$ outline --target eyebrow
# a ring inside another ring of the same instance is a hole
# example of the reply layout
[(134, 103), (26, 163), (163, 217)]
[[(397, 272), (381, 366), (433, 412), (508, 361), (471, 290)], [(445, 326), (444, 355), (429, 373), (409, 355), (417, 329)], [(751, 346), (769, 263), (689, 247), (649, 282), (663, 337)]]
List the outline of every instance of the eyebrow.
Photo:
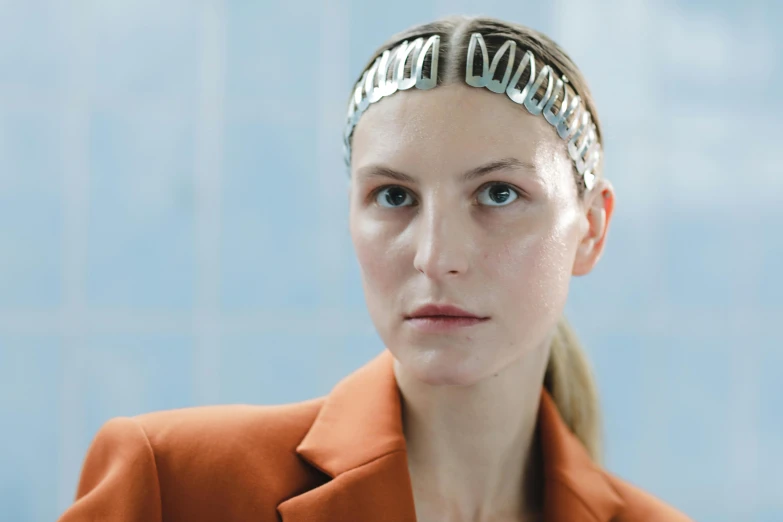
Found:
[[(473, 168), (463, 173), (460, 177), (461, 182), (466, 182), (474, 180), (491, 173), (499, 170), (512, 169), (519, 169), (537, 172), (536, 166), (532, 163), (509, 157), (487, 163)], [(364, 178), (381, 177), (388, 178), (403, 182), (412, 183), (416, 183), (416, 179), (408, 174), (403, 173), (382, 165), (374, 165), (361, 168), (359, 176)]]

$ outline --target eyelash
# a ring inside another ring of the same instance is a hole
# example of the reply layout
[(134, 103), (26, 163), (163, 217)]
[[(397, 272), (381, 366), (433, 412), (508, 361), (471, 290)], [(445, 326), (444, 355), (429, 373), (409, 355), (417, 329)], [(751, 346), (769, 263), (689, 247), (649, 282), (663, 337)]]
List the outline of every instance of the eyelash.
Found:
[[(481, 186), (478, 191), (478, 194), (488, 188), (496, 186), (502, 186), (507, 188), (516, 193), (518, 199), (522, 199), (526, 197), (525, 192), (511, 184), (504, 182), (490, 182)], [(391, 184), (378, 187), (371, 192), (368, 197), (371, 203), (376, 203), (377, 195), (384, 190), (391, 188), (398, 188), (410, 194), (410, 191), (403, 186)], [(491, 208), (503, 208), (511, 206), (515, 200), (510, 203), (505, 205), (484, 205)], [(407, 208), (404, 206), (397, 207), (380, 207), (389, 209), (396, 208)], [(407, 207), (413, 206), (415, 205), (408, 205)]]

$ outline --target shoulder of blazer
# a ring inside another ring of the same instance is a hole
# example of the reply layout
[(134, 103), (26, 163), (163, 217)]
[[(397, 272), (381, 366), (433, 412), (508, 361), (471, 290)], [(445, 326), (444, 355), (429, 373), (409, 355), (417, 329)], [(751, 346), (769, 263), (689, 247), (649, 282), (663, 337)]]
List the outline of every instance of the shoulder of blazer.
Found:
[(693, 522), (693, 520), (672, 506), (629, 482), (618, 477), (608, 472), (604, 471), (615, 489), (625, 502), (625, 508), (620, 515), (614, 522)]
[[(146, 433), (156, 461), (164, 514), (169, 511), (177, 519), (186, 519), (198, 505), (198, 513), (192, 515), (205, 520), (242, 518), (258, 513), (263, 521), (276, 515), (275, 507), (285, 499), (322, 484), (327, 478), (307, 464), (296, 454), (296, 448), (310, 428), (322, 405), (323, 397), (296, 403), (271, 406), (238, 404), (195, 407), (153, 412), (132, 417)], [(200, 505), (194, 499), (210, 499)], [(208, 511), (216, 518), (204, 518)]]
[(154, 446), (161, 447), (173, 442), (180, 443), (189, 441), (218, 444), (228, 436), (239, 437), (244, 441), (259, 438), (273, 444), (285, 444), (290, 439), (303, 438), (319, 411), (324, 399), (318, 398), (301, 402), (278, 405), (262, 405), (236, 404), (203, 406), (157, 411), (131, 417), (142, 426)]

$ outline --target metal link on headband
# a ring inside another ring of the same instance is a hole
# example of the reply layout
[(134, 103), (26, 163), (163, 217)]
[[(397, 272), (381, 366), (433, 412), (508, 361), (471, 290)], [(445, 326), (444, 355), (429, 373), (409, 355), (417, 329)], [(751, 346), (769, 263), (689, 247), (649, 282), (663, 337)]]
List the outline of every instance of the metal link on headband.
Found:
[[(499, 94), (505, 93), (513, 102), (523, 106), (532, 115), (542, 115), (555, 128), (560, 138), (568, 142), (567, 150), (588, 190), (593, 188), (595, 181), (594, 170), (601, 159), (601, 146), (597, 139), (597, 131), (591, 115), (578, 94), (570, 98), (566, 87), (568, 80), (565, 75), (555, 81), (552, 68), (548, 65), (543, 65), (537, 75), (536, 57), (528, 49), (512, 75), (517, 44), (512, 40), (507, 40), (498, 50), (490, 62), (485, 42), (481, 33), (473, 33), (470, 39), (467, 58), (465, 82), (472, 87), (485, 88)], [(344, 153), (346, 165), (350, 165), (351, 147), (351, 135), (359, 119), (369, 105), (400, 90), (405, 90), (415, 87), (424, 90), (435, 88), (437, 81), (440, 36), (434, 35), (425, 40), (422, 36), (410, 42), (406, 41), (391, 49), (385, 50), (363, 74), (356, 86), (349, 106), (344, 134)], [(502, 59), (507, 52), (508, 56), (502, 80), (493, 79)], [(482, 59), (482, 75), (473, 75), (474, 61), (479, 51)], [(423, 65), (428, 55), (431, 61), (430, 77), (423, 77)], [(517, 84), (527, 68), (530, 73), (526, 84), (521, 90)], [(559, 110), (554, 114), (553, 105), (562, 92), (562, 99)], [(534, 98), (546, 81), (546, 91), (539, 101)], [(405, 78), (406, 65), (410, 62), (410, 76)]]

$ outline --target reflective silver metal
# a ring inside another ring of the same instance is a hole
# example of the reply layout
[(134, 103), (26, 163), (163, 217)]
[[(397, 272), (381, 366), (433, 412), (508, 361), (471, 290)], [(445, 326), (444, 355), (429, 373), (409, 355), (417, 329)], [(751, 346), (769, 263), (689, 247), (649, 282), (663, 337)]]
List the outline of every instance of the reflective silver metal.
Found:
[[(533, 53), (528, 50), (523, 57), (518, 66), (516, 71), (511, 80), (506, 90), (507, 96), (513, 101), (518, 104), (524, 104), (535, 78), (535, 69), (536, 65)], [(530, 69), (529, 79), (525, 87), (520, 90), (518, 87), (518, 83), (524, 71), (528, 66)], [(510, 62), (509, 67), (514, 66)]]
[(505, 92), (511, 76), (511, 67), (507, 66), (502, 81), (494, 80), (496, 70), (506, 50), (509, 50), (509, 54), (508, 63), (513, 65), (515, 56), (516, 44), (513, 40), (508, 40), (501, 47), (496, 54), (492, 61), (488, 74), (487, 84), (486, 87), (493, 92), (501, 94)]
[[(515, 41), (508, 39), (498, 50), (490, 61), (485, 41), (480, 33), (473, 33), (469, 41), (465, 80), (468, 85), (480, 88), (484, 87), (495, 93), (505, 93), (513, 102), (523, 106), (533, 115), (543, 115), (547, 122), (555, 128), (560, 138), (567, 142), (568, 153), (588, 190), (592, 189), (596, 177), (594, 173), (601, 159), (602, 150), (597, 138), (597, 128), (580, 96), (575, 94), (570, 98), (567, 87), (569, 82), (565, 75), (555, 80), (551, 66), (543, 65), (538, 73), (535, 55), (528, 49), (512, 75), (517, 45)], [(373, 103), (400, 90), (407, 90), (414, 87), (424, 90), (434, 88), (437, 84), (440, 36), (434, 35), (426, 39), (422, 36), (410, 42), (406, 40), (395, 47), (383, 52), (364, 73), (357, 83), (349, 106), (344, 134), (344, 154), (346, 165), (350, 165), (351, 147), (351, 137), (353, 130), (364, 111)], [(508, 56), (502, 80), (493, 79), (506, 52)], [(478, 75), (473, 74), (474, 62), (478, 52), (482, 53), (482, 73)], [(423, 63), (429, 55), (431, 62), (430, 77), (423, 77)], [(528, 82), (520, 90), (518, 83), (527, 68), (530, 72)], [(555, 101), (562, 94), (562, 98), (557, 115), (552, 111)], [(534, 98), (546, 81), (546, 91), (539, 101)], [(405, 67), (409, 64), (410, 76), (405, 77)]]
[[(544, 107), (551, 96), (553, 88), (553, 78), (551, 66), (547, 65), (541, 69), (535, 82), (530, 89), (524, 102), (525, 106), (532, 115), (540, 115)], [(545, 80), (547, 82), (547, 86), (545, 94), (539, 102), (535, 102), (534, 97)]]
[[(423, 36), (410, 42), (406, 40), (392, 49), (384, 51), (363, 74), (356, 85), (349, 105), (343, 139), (344, 160), (348, 166), (350, 163), (350, 139), (354, 128), (362, 115), (371, 104), (400, 90), (407, 90), (414, 87), (423, 90), (434, 88), (437, 84), (440, 36), (434, 35), (425, 40)], [(431, 62), (431, 73), (429, 77), (423, 77), (423, 64), (429, 55)], [(410, 63), (410, 75), (405, 77), (405, 66)]]

